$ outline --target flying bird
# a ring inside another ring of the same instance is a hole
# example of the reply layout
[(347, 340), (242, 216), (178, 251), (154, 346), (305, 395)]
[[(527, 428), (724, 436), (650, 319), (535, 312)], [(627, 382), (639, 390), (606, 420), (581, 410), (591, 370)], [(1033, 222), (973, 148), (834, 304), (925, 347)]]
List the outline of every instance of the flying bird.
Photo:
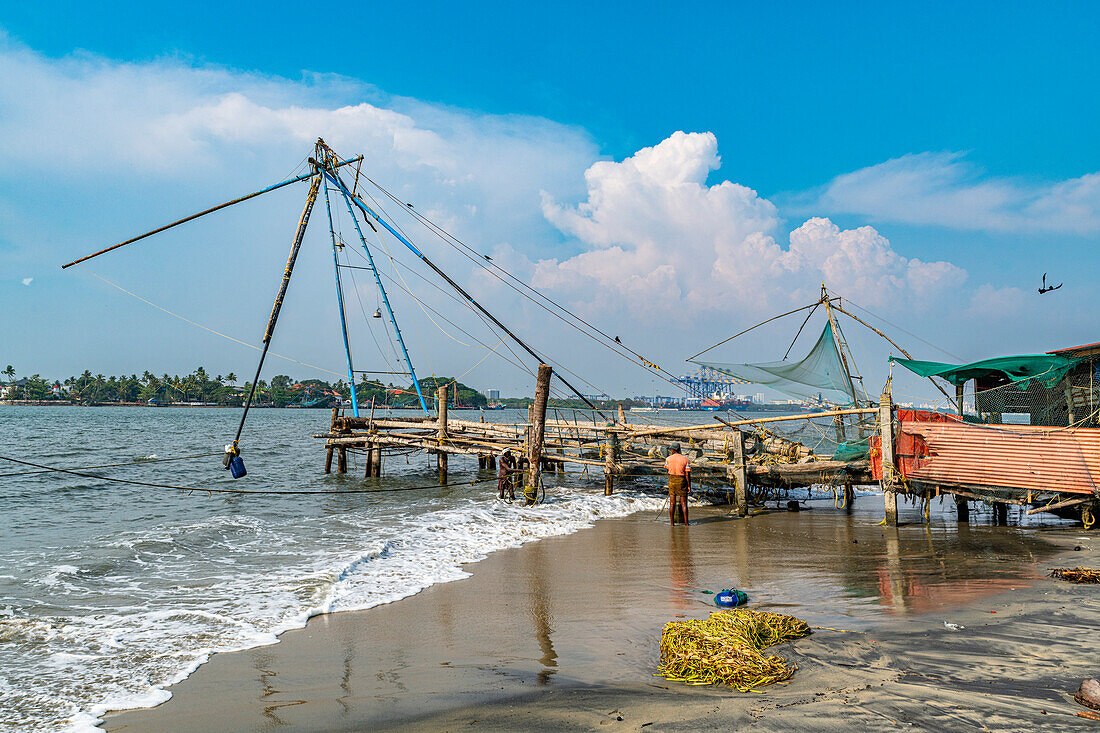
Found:
[(1046, 281), (1046, 275), (1048, 274), (1044, 272), (1042, 280), (1042, 287), (1037, 290), (1040, 295), (1051, 291), (1059, 289), (1065, 283), (1060, 283), (1056, 286), (1047, 286)]
[(484, 259), (488, 261), (492, 261), (492, 257), (488, 256), (490, 255), (485, 255), (483, 254)]
[(30, 286), (34, 278), (32, 277), (22, 278), (22, 284), (25, 286)]

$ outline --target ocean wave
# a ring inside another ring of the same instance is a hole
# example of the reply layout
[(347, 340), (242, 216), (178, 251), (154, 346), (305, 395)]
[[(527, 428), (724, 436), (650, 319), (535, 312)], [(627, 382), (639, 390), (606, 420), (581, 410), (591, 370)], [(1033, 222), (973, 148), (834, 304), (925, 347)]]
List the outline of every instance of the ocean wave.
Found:
[[(478, 498), (412, 499), (397, 508), (373, 504), (370, 509), (309, 516), (260, 516), (241, 512), (116, 534), (102, 545), (118, 555), (115, 574), (83, 573), (78, 564), (58, 563), (34, 577), (37, 583), (64, 585), (74, 609), (83, 602), (115, 605), (79, 615), (36, 616), (17, 607), (0, 614), (0, 640), (16, 641), (14, 665), (3, 664), (7, 688), (0, 690), (0, 728), (91, 730), (108, 710), (153, 706), (171, 697), (165, 688), (187, 677), (212, 654), (275, 643), (279, 633), (303, 626), (310, 617), (327, 612), (369, 608), (407, 597), (435, 584), (469, 576), (464, 565), (483, 559), (492, 552), (583, 529), (601, 518), (618, 517), (659, 506), (663, 498), (626, 491), (609, 497), (583, 490), (560, 488), (543, 504), (531, 508)], [(106, 586), (116, 595), (101, 601)]]

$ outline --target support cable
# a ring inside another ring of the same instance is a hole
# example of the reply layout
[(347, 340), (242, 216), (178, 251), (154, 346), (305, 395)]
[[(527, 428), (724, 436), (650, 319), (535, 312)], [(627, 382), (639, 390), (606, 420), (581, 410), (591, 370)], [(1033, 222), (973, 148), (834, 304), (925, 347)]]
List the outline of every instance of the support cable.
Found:
[[(536, 352), (480, 304), (474, 298), (438, 267), (408, 240), (363, 202), (361, 198), (351, 194), (339, 178), (326, 171), (325, 173), (364, 214), (372, 217), (387, 229), (411, 251), (415, 254), (431, 269), (467, 300), (492, 321), (499, 329), (505, 333), (523, 349), (541, 363), (546, 363), (545, 359)], [(555, 370), (555, 375), (561, 382), (578, 396), (592, 409), (598, 409), (581, 393)]]

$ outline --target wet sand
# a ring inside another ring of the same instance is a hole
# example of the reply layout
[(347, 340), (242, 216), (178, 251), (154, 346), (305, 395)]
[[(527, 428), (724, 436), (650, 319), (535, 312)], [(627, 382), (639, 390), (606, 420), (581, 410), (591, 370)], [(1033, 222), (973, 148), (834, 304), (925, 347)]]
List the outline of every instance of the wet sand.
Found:
[[(912, 523), (895, 530), (875, 525), (881, 515), (881, 499), (863, 496), (852, 514), (834, 511), (830, 500), (801, 513), (774, 512), (739, 521), (720, 509), (693, 510), (693, 526), (672, 528), (651, 514), (598, 522), (592, 529), (497, 553), (470, 567), (472, 578), (434, 586), (408, 599), (373, 609), (318, 617), (272, 646), (216, 656), (172, 690), (173, 698), (157, 708), (110, 714), (104, 727), (112, 731), (225, 730), (710, 730), (743, 726), (764, 730), (1022, 730), (1097, 729), (1098, 723), (1073, 716), (1080, 709), (1069, 697), (1083, 678), (1100, 674), (1097, 634), (1100, 620), (1100, 588), (1047, 579), (1053, 565), (1100, 565), (1098, 542), (1078, 528), (1023, 529), (976, 523), (968, 526), (934, 515), (932, 526)], [(747, 590), (752, 608), (792, 613), (819, 627), (812, 636), (770, 650), (800, 665), (792, 682), (744, 694), (720, 688), (688, 686), (654, 677), (661, 628), (668, 620), (705, 617), (714, 607), (707, 593), (732, 586)]]

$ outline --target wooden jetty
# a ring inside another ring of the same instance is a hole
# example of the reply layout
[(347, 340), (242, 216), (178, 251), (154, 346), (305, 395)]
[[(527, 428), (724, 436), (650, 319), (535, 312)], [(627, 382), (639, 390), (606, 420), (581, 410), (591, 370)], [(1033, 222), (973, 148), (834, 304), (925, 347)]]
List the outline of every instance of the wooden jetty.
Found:
[[(318, 138), (306, 172), (159, 227), (63, 265), (70, 267), (223, 209), (296, 183), (310, 183), (281, 282), (261, 342), (260, 355), (237, 429), (222, 463), (236, 479), (247, 476), (239, 444), (314, 204), (323, 200), (328, 222), (352, 414), (334, 409), (328, 432), (314, 436), (326, 440), (325, 472), (347, 473), (349, 452), (364, 453), (366, 475), (381, 477), (386, 454), (423, 451), (436, 456), (440, 482), (446, 484), (451, 456), (476, 456), (480, 468), (494, 469), (497, 455), (510, 448), (519, 458), (525, 484), (537, 491), (543, 472), (576, 469), (585, 476), (602, 475), (603, 490), (610, 495), (620, 480), (663, 475), (668, 444), (679, 442), (690, 460), (695, 483), (727, 495), (740, 515), (777, 490), (822, 485), (842, 489), (849, 507), (855, 485), (878, 486), (885, 497), (885, 524), (896, 525), (899, 495), (926, 502), (945, 493), (955, 497), (960, 521), (967, 521), (970, 501), (991, 502), (997, 522), (1004, 523), (1008, 505), (1028, 506), (1027, 513), (1051, 512), (1078, 517), (1088, 529), (1100, 513), (1100, 344), (958, 365), (916, 360), (884, 332), (848, 310), (846, 301), (822, 285), (818, 300), (749, 326), (685, 360), (744, 383), (762, 384), (799, 399), (817, 400), (819, 412), (668, 427), (628, 422), (622, 407), (609, 419), (581, 392), (544, 362), (548, 360), (483, 305), (402, 232), (371, 195), (358, 192), (361, 179), (429, 229), (447, 247), (508, 282), (517, 294), (651, 375), (687, 390), (686, 383), (631, 347), (526, 284), (444, 230), (360, 172), (363, 156), (343, 158)], [(447, 386), (439, 387), (432, 415), (363, 228), (381, 236), (384, 231), (449, 294), (510, 347), (539, 364), (534, 401), (524, 422), (501, 424), (450, 418)], [(927, 379), (958, 409), (958, 416), (894, 407), (889, 382), (878, 400), (869, 395), (841, 325), (840, 314), (876, 334), (906, 357), (891, 359)], [(348, 269), (372, 272), (381, 304), (373, 317), (385, 322), (400, 359), (383, 371), (355, 369), (341, 277)], [(700, 357), (752, 330), (793, 314), (807, 314), (781, 361), (753, 363), (698, 362)], [(401, 374), (410, 377), (424, 415), (395, 417), (360, 413), (355, 379), (362, 374)], [(825, 457), (775, 428), (778, 423), (800, 421), (821, 431), (831, 417), (837, 452)], [(546, 418), (551, 379), (594, 409), (583, 419)], [(337, 235), (339, 213), (331, 201), (343, 201), (367, 266), (343, 262), (353, 245)], [(817, 310), (822, 309), (827, 322), (806, 358), (786, 360)], [(964, 384), (974, 380), (974, 415), (964, 415)], [(846, 434), (844, 418), (855, 422), (855, 441)], [(954, 397), (931, 377), (941, 378), (956, 388)]]
[(621, 406), (611, 421), (590, 416), (570, 419), (547, 418), (547, 398), (552, 369), (544, 364), (539, 368), (535, 399), (524, 422), (501, 423), (455, 419), (448, 414), (448, 386), (438, 387), (436, 416), (347, 416), (334, 407), (329, 431), (312, 437), (325, 440), (325, 471), (331, 473), (335, 456), (337, 473), (346, 473), (350, 450), (365, 456), (365, 476), (381, 476), (385, 453), (419, 451), (435, 455), (441, 484), (447, 483), (450, 456), (476, 457), (478, 468), (495, 469), (497, 457), (507, 448), (520, 458), (520, 468), (527, 486), (539, 485), (542, 472), (563, 473), (570, 469), (602, 481), (604, 493), (611, 495), (617, 482), (640, 477), (665, 475), (664, 462), (669, 444), (679, 443), (691, 462), (694, 481), (728, 492), (740, 515), (748, 514), (751, 488), (757, 490), (772, 488), (793, 488), (823, 484), (851, 490), (854, 485), (873, 483), (869, 461), (823, 461), (805, 446), (768, 430), (766, 424), (854, 415), (875, 415), (878, 408), (859, 408), (696, 425), (662, 426), (629, 423)]

